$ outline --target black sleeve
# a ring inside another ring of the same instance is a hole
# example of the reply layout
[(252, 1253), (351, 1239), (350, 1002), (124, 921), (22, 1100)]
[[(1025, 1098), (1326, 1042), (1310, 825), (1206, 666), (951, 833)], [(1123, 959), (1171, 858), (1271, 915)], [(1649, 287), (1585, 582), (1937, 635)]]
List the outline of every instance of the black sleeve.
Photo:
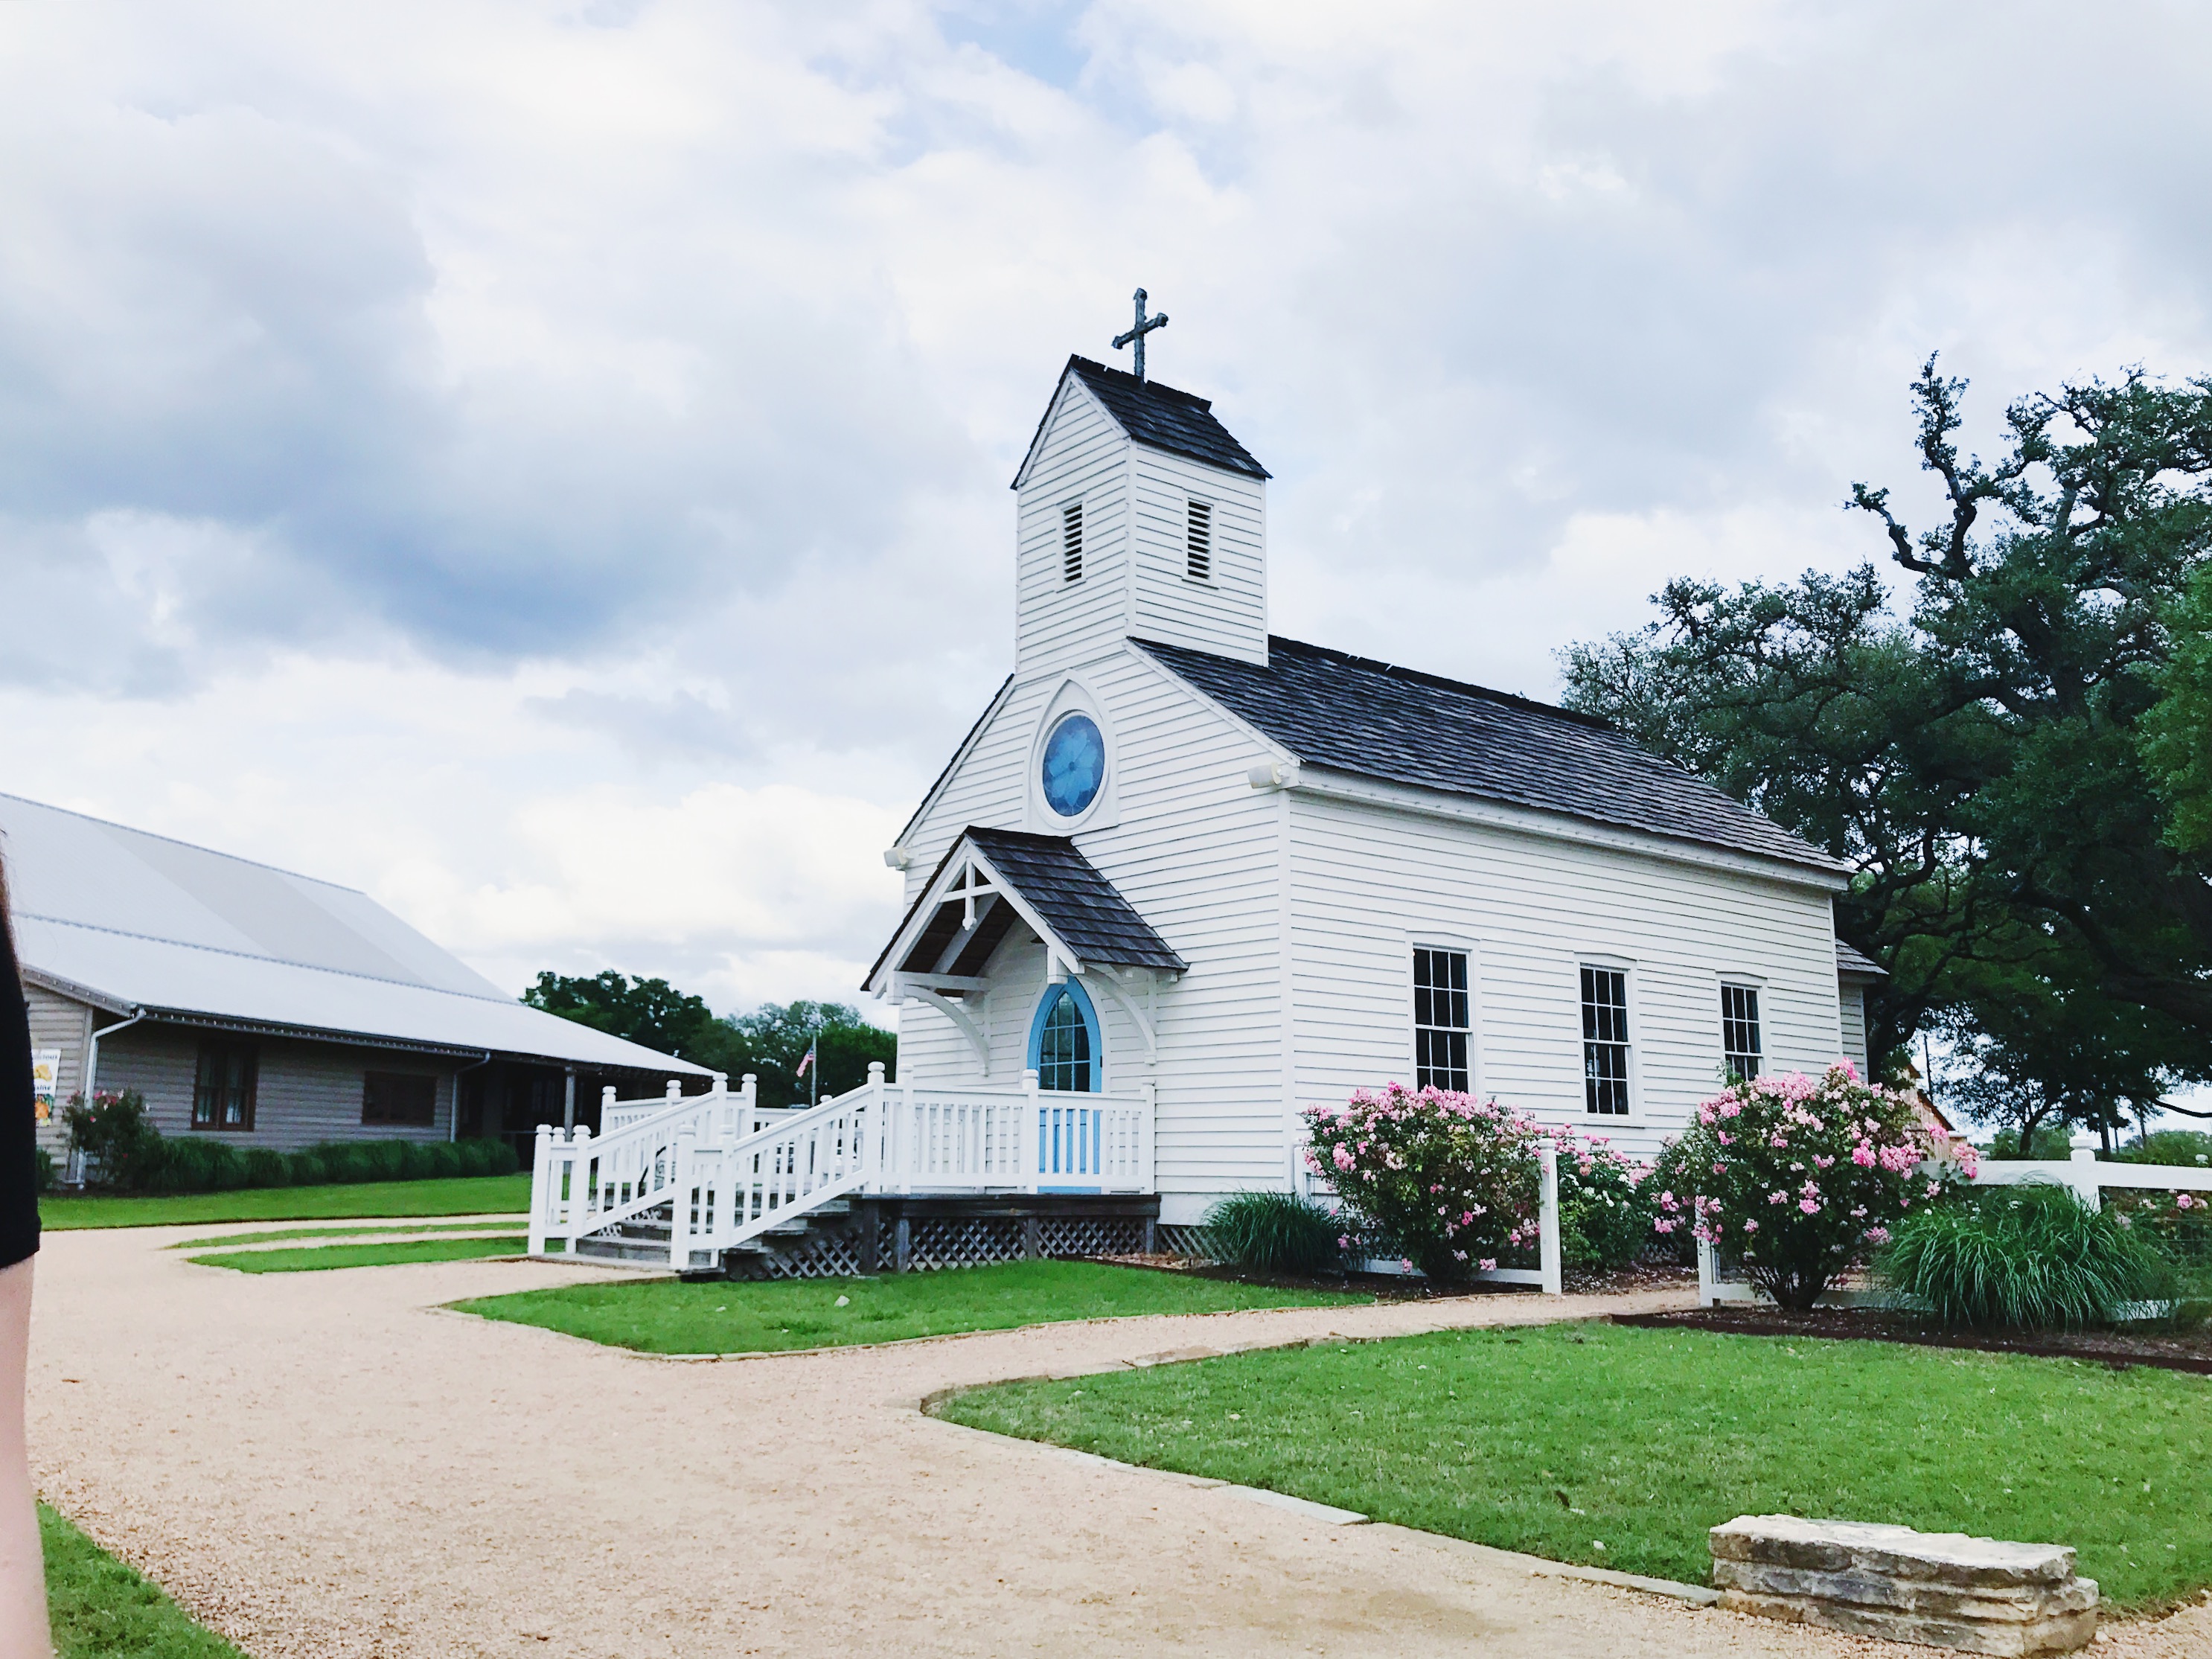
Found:
[(34, 1165), (35, 1133), (33, 1088), (27, 1011), (12, 948), (4, 927), (0, 923), (0, 1269), (33, 1256), (39, 1249), (40, 1224)]

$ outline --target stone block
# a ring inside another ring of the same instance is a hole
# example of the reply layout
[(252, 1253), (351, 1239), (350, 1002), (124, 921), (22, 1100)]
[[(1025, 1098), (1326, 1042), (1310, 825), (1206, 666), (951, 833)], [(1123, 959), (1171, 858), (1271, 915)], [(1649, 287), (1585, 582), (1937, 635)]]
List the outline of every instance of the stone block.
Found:
[(2074, 1651), (2094, 1638), (2097, 1585), (2074, 1574), (2075, 1552), (2069, 1547), (2010, 1542), (1953, 1534), (1924, 1534), (1894, 1525), (1745, 1516), (1712, 1529), (1713, 1578), (1723, 1607), (1865, 1635), (2017, 1659)]

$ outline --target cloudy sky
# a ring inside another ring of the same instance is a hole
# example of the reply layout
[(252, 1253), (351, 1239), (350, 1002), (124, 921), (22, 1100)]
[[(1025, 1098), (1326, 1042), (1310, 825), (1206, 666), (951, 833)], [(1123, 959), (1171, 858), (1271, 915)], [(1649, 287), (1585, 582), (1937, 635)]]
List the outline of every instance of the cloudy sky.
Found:
[(878, 854), (1010, 662), (1011, 473), (1067, 352), (1109, 353), (1139, 282), (1174, 320), (1152, 348), (1154, 376), (1201, 392), (1268, 467), (1276, 629), (1537, 696), (1554, 693), (1559, 647), (1634, 623), (1669, 574), (1788, 575), (1878, 553), (1871, 525), (1838, 510), (1851, 479), (1916, 483), (1905, 386), (1929, 350), (1973, 380), (1984, 422), (2016, 393), (2136, 362), (2175, 375), (2212, 368), (2212, 234), (2201, 172), (2212, 147), (2212, 12), (2174, 5), (1252, 3), (594, 0), (0, 7), (0, 787), (360, 885), (509, 986), (544, 967), (662, 973), (726, 1008), (851, 989), (892, 918), (897, 886)]

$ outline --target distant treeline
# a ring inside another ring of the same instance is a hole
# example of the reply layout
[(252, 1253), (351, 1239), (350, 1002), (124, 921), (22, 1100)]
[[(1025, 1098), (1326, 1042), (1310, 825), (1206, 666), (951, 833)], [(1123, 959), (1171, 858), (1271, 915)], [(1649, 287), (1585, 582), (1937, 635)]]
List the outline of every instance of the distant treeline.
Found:
[(759, 1103), (779, 1108), (807, 1101), (814, 1079), (797, 1075), (800, 1060), (818, 1037), (819, 1093), (826, 1097), (865, 1083), (869, 1063), (880, 1060), (895, 1077), (897, 1036), (866, 1022), (851, 1005), (803, 1000), (764, 1006), (750, 1014), (717, 1016), (700, 997), (681, 992), (662, 979), (636, 979), (610, 969), (590, 978), (543, 972), (522, 999), (526, 1004), (726, 1074), (733, 1090), (746, 1073), (757, 1075)]

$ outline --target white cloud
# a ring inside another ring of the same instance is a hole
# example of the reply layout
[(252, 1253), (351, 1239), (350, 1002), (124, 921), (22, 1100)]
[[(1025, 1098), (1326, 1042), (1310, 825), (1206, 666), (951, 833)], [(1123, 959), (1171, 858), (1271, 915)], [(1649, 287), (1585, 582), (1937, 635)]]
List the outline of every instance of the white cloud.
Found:
[[(1152, 345), (1156, 374), (1202, 392), (1273, 471), (1273, 618), (1281, 630), (1541, 695), (1560, 645), (1631, 623), (1671, 574), (1786, 576), (1879, 550), (1838, 505), (1857, 477), (1915, 489), (1903, 385), (1929, 349), (1972, 376), (1983, 433), (2008, 395), (2136, 360), (2177, 374), (2208, 367), (2207, 229), (2196, 200), (2212, 21), (2171, 6), (1407, 3), (1359, 8), (1257, 0), (871, 0), (860, 6), (475, 0), (275, 9), (238, 0), (184, 9), (98, 2), (13, 15), (0, 101), (0, 785), (362, 884), (513, 982), (537, 964), (690, 975), (727, 997), (842, 994), (892, 918), (877, 852), (1008, 663), (1009, 477), (1066, 351), (1103, 356), (1140, 281), (1176, 321)], [(639, 841), (679, 850), (641, 871), (622, 862)]]

